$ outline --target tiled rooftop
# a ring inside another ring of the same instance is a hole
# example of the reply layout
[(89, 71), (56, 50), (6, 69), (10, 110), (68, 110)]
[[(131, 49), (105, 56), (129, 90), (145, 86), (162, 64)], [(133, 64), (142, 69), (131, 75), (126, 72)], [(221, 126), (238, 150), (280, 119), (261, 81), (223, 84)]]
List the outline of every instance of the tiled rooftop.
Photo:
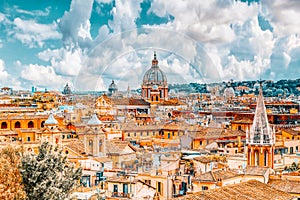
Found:
[(288, 193), (299, 194), (300, 194), (300, 181), (288, 180), (270, 180), (268, 184), (269, 185), (274, 188)]
[(252, 180), (237, 184), (231, 185), (216, 189), (209, 190), (189, 195), (173, 199), (182, 200), (221, 200), (225, 199), (230, 200), (291, 200), (295, 198), (287, 193), (276, 189), (266, 184), (260, 182), (256, 180)]
[(270, 169), (269, 167), (253, 166), (247, 166), (245, 169), (245, 174), (252, 175), (265, 175), (268, 170)]
[(200, 181), (204, 181), (215, 182), (219, 180), (219, 179), (224, 180), (239, 176), (235, 171), (227, 170), (218, 170), (214, 171), (210, 171), (202, 174), (196, 177), (194, 180)]

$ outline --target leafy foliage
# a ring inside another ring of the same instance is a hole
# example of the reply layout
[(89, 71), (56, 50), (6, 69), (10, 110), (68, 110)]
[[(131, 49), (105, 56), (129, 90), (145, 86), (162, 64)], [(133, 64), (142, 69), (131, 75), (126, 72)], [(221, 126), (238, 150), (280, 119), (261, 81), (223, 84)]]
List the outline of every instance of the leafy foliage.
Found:
[(76, 187), (81, 176), (81, 168), (76, 169), (73, 165), (67, 162), (67, 157), (62, 154), (62, 149), (56, 145), (52, 145), (47, 142), (43, 142), (39, 148), (39, 151), (37, 155), (33, 153), (29, 153), (23, 156), (21, 160), (21, 172), (23, 179), (24, 186), (27, 196), (29, 200), (43, 199), (60, 200), (69, 198), (70, 194)]
[(22, 178), (18, 168), (20, 163), (20, 154), (22, 149), (18, 148), (14, 148), (11, 146), (7, 146), (0, 150), (0, 199), (6, 200), (17, 199), (26, 199), (26, 194), (24, 190), (24, 188), (22, 184)]

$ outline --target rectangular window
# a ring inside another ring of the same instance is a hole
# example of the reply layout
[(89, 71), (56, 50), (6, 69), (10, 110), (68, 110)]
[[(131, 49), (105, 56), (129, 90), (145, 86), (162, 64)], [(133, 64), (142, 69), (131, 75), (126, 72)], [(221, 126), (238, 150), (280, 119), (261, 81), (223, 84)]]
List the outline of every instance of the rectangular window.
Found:
[(157, 182), (157, 192), (161, 194), (162, 194), (162, 183), (161, 182)]
[(113, 192), (116, 193), (118, 192), (118, 186), (119, 185), (115, 184), (113, 186)]
[(29, 137), (27, 137), (27, 141), (30, 141), (32, 139)]
[(128, 194), (128, 184), (123, 184), (123, 192), (124, 194)]

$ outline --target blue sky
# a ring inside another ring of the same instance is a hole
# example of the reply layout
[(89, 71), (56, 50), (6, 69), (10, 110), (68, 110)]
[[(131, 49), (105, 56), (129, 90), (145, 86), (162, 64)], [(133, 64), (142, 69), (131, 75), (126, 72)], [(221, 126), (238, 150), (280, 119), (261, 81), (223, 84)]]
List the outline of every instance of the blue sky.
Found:
[(66, 82), (70, 83), (74, 90), (106, 90), (113, 78), (121, 90), (125, 90), (129, 86), (133, 88), (138, 88), (142, 81), (143, 75), (150, 66), (153, 55), (153, 51), (157, 51), (160, 66), (167, 75), (169, 83), (204, 82), (214, 82), (232, 80), (256, 80), (260, 78), (276, 80), (283, 79), (299, 79), (300, 66), (300, 24), (299, 20), (300, 0), (274, 0), (254, 1), (214, 0), (206, 1), (180, 0), (176, 1), (156, 0), (134, 0), (130, 1), (122, 0), (50, 0), (46, 1), (34, 0), (3, 0), (0, 4), (0, 86), (9, 86), (15, 89), (29, 89), (33, 86), (39, 89), (62, 89)]

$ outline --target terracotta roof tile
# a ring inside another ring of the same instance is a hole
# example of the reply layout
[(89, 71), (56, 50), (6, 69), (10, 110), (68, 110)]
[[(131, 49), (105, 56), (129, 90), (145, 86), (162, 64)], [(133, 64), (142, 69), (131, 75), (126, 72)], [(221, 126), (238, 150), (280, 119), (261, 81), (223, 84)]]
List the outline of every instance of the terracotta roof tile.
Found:
[(275, 200), (273, 199), (280, 200), (291, 200), (295, 198), (293, 196), (285, 192), (276, 189), (266, 184), (260, 182), (256, 180), (252, 180), (237, 184), (231, 185), (216, 189), (208, 190), (201, 192), (189, 195), (183, 197), (175, 198), (173, 199), (184, 200), (218, 200), (222, 199), (239, 200)]
[(268, 184), (269, 185), (274, 188), (288, 193), (299, 194), (300, 194), (300, 181), (288, 180), (270, 180)]

